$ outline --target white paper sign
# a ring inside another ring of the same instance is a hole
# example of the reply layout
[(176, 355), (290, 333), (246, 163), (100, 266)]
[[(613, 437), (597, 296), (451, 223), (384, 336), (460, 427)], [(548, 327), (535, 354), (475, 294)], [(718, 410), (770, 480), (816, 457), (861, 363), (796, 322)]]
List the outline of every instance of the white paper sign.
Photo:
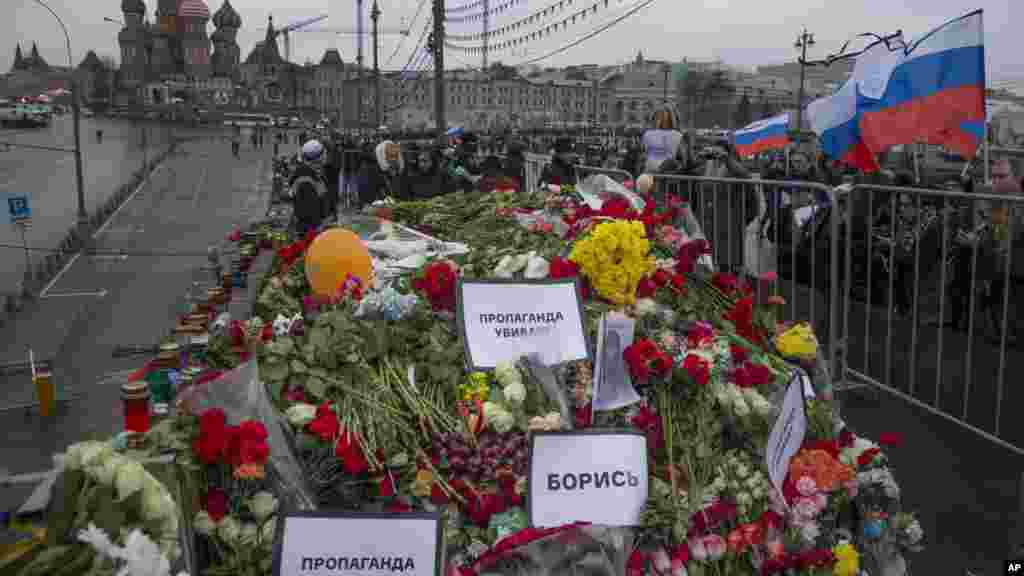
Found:
[(624, 314), (610, 311), (602, 317), (599, 329), (594, 372), (594, 387), (592, 404), (595, 411), (604, 411), (615, 410), (639, 402), (641, 398), (632, 385), (623, 356), (623, 351), (634, 342), (635, 321)]
[(583, 522), (611, 526), (638, 526), (647, 498), (648, 470), (646, 436), (631, 432), (595, 432), (556, 432), (532, 434), (529, 476), (529, 512), (531, 525), (535, 527), (556, 527), (575, 522)]
[(273, 572), (274, 576), (381, 576), (399, 573), (417, 576), (433, 576), (438, 573), (441, 541), (440, 517), (434, 514), (346, 514), (334, 515), (313, 512), (284, 516), (278, 525), (278, 540), (275, 546)]
[(575, 281), (569, 279), (562, 281), (513, 281), (509, 282), (485, 281), (461, 281), (459, 285), (458, 302), (460, 318), (460, 328), (466, 349), (468, 363), (472, 369), (492, 369), (500, 363), (513, 360), (531, 353), (537, 353), (545, 364), (550, 366), (570, 361), (588, 359), (588, 350), (584, 332), (581, 308)]
[(803, 380), (798, 370), (788, 385), (783, 401), (781, 412), (769, 435), (766, 453), (766, 462), (770, 478), (774, 486), (781, 492), (791, 460), (803, 443), (807, 426), (804, 404)]

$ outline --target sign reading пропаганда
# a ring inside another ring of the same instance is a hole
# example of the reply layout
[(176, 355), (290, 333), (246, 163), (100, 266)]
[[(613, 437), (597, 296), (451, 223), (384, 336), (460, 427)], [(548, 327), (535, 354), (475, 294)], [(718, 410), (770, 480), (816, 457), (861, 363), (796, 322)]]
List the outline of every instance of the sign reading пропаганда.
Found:
[(329, 512), (300, 512), (283, 516), (279, 520), (274, 552), (273, 575), (278, 576), (378, 576), (393, 575), (434, 576), (440, 573), (440, 565), (442, 538), (440, 516), (436, 514), (333, 514)]
[(591, 431), (574, 432), (539, 432), (531, 434), (528, 503), (531, 526), (543, 528), (582, 522), (612, 526), (637, 526), (646, 502), (648, 491), (648, 470), (646, 436), (636, 431)]
[(489, 370), (503, 362), (515, 360), (522, 356), (537, 354), (543, 363), (550, 366), (569, 361), (589, 359), (589, 351), (583, 328), (583, 318), (576, 279), (558, 280), (484, 280), (478, 281), (460, 280), (458, 287), (458, 311), (460, 334), (463, 340), (469, 365), (472, 370)]

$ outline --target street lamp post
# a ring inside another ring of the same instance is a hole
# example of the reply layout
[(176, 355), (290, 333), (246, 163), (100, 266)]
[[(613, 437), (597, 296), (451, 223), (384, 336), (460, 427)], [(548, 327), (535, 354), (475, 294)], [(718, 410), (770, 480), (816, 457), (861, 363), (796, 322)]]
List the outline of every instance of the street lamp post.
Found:
[(804, 98), (805, 86), (805, 72), (807, 64), (806, 62), (807, 48), (815, 44), (813, 34), (808, 33), (805, 27), (798, 37), (794, 45), (797, 49), (801, 50), (801, 56), (799, 61), (800, 67), (800, 81), (798, 93), (797, 110), (797, 133), (802, 135), (802, 107)]
[(80, 119), (79, 92), (74, 72), (73, 60), (69, 33), (64, 23), (54, 10), (41, 0), (33, 0), (47, 10), (57, 21), (65, 37), (69, 71), (71, 76), (74, 143), (74, 153), (76, 177), (77, 201), (78, 205), (77, 214), (79, 233), (84, 234), (88, 216), (85, 206), (85, 200), (80, 135)]

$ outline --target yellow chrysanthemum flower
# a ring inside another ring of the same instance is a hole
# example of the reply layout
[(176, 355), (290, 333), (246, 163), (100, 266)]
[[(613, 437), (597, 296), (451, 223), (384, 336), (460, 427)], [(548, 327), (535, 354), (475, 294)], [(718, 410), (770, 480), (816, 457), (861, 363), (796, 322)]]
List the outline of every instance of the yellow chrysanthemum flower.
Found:
[(797, 323), (776, 337), (776, 348), (780, 354), (786, 357), (811, 361), (817, 357), (818, 346), (818, 342), (811, 327), (806, 323)]
[(490, 393), (490, 376), (484, 372), (474, 372), (469, 374), (466, 381), (459, 385), (459, 393), (460, 397), (463, 401), (470, 402), (478, 400), (483, 401), (489, 397)]
[(637, 287), (641, 279), (655, 270), (655, 259), (649, 255), (650, 246), (643, 223), (636, 221), (617, 220), (598, 224), (590, 234), (575, 244), (568, 258), (579, 266), (581, 272), (590, 282), (597, 294), (616, 305), (634, 304)]
[(833, 552), (837, 560), (833, 572), (834, 576), (857, 576), (859, 573), (859, 554), (852, 544), (844, 543), (833, 548)]

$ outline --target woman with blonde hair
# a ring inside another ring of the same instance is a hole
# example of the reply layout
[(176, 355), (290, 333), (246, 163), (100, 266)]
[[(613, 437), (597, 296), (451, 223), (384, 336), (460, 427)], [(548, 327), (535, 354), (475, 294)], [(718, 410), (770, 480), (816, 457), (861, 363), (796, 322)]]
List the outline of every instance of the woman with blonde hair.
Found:
[(677, 128), (677, 123), (671, 108), (665, 107), (654, 114), (654, 128), (644, 132), (641, 142), (645, 152), (643, 171), (649, 173), (657, 173), (661, 168), (663, 163), (669, 160), (675, 160), (684, 166), (687, 164), (684, 148), (684, 136)]

